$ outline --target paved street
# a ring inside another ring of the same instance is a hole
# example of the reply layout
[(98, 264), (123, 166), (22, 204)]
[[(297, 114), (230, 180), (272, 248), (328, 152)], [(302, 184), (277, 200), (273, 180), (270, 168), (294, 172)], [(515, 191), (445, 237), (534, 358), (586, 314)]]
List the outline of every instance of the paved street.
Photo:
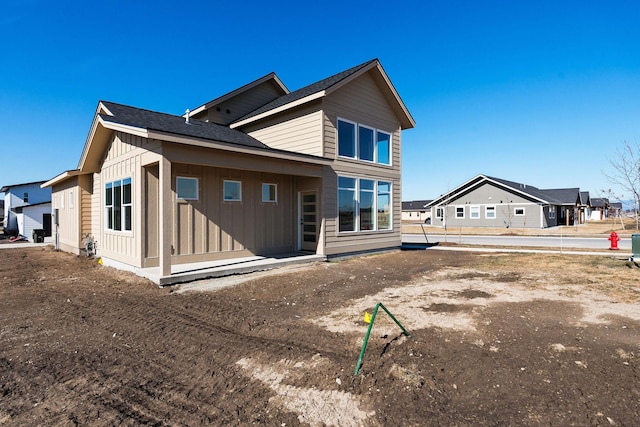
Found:
[[(498, 236), (476, 235), (463, 235), (453, 234), (445, 235), (427, 234), (428, 243), (437, 243), (446, 242), (464, 245), (503, 246), (522, 247), (538, 247), (551, 248), (560, 250), (571, 249), (609, 250), (610, 242), (606, 237), (600, 238), (571, 237), (549, 236)], [(403, 243), (413, 244), (418, 243), (425, 243), (425, 235), (421, 234), (403, 234)], [(618, 243), (621, 252), (631, 252), (631, 238), (627, 237), (623, 237)]]

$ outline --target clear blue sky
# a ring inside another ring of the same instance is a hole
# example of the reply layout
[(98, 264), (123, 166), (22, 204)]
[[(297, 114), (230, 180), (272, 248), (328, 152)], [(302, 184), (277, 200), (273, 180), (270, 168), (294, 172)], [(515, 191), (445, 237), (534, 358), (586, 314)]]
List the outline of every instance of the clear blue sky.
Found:
[(432, 199), (481, 173), (545, 188), (578, 187), (598, 197), (601, 189), (612, 187), (603, 176), (616, 149), (626, 140), (636, 143), (640, 137), (640, 1), (625, 1), (337, 1), (310, 2), (120, 1), (101, 2), (24, 0), (5, 2), (0, 18), (0, 186), (49, 179), (68, 169), (76, 168), (99, 99), (178, 115), (274, 70), (291, 91), (373, 58), (379, 58), (418, 126), (403, 135), (403, 200)]

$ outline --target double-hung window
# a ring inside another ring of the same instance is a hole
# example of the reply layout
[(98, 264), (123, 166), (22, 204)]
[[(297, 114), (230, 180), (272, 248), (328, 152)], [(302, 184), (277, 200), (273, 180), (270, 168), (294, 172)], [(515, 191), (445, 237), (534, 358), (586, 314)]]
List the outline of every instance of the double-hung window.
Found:
[(473, 219), (479, 219), (480, 217), (480, 206), (475, 205), (471, 205), (473, 206), (470, 206), (470, 218)]
[(132, 231), (132, 209), (131, 178), (125, 178), (125, 179), (108, 182), (105, 186), (105, 222), (107, 230), (122, 231)]
[(464, 206), (459, 206), (458, 208), (457, 206), (455, 210), (456, 214), (456, 218), (461, 219), (462, 219), (465, 217), (464, 212)]
[(338, 232), (350, 232), (384, 230), (392, 229), (391, 212), (391, 182), (347, 177), (338, 177)]
[(391, 134), (365, 125), (338, 118), (337, 124), (338, 156), (348, 158), (386, 165), (391, 165)]
[(485, 218), (488, 219), (495, 219), (496, 217), (496, 207), (494, 206), (486, 206), (485, 209)]

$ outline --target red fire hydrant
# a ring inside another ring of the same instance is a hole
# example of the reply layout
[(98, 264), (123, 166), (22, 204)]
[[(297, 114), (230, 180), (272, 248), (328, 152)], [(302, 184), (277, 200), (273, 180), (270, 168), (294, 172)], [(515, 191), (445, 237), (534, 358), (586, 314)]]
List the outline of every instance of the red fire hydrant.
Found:
[(610, 244), (610, 250), (619, 250), (618, 243), (618, 242), (620, 239), (615, 231), (613, 231), (608, 239), (611, 243)]

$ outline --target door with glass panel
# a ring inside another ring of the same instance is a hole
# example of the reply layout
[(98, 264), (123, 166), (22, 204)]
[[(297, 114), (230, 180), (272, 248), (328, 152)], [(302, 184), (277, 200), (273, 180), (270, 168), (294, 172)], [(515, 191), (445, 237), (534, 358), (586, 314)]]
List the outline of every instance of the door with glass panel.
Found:
[(300, 249), (304, 251), (311, 251), (315, 252), (317, 249), (318, 227), (317, 214), (316, 192), (313, 191), (309, 192), (299, 192), (299, 225), (300, 223), (299, 233)]

